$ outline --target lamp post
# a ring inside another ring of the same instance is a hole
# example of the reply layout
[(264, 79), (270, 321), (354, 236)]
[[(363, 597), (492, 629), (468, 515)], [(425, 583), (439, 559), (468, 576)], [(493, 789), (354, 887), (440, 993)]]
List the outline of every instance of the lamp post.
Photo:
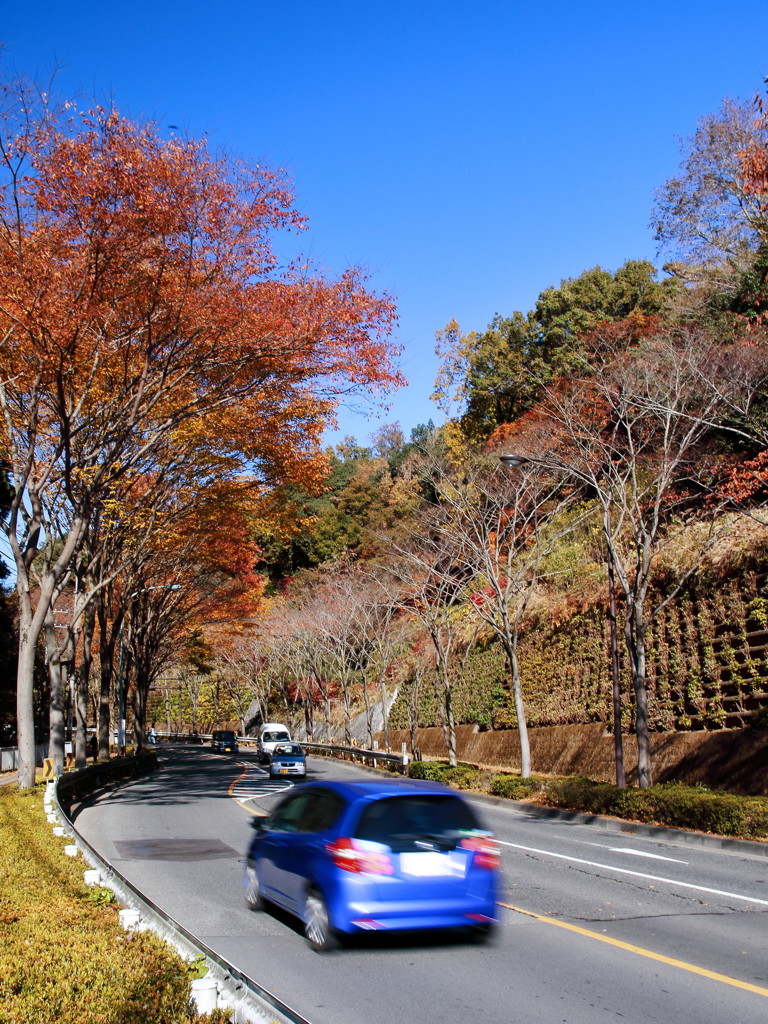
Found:
[[(126, 718), (126, 702), (125, 681), (123, 667), (123, 635), (125, 623), (125, 617), (122, 619), (119, 634), (119, 660), (118, 683), (118, 720), (117, 741), (118, 755), (124, 754), (126, 746), (127, 723)], [(180, 584), (156, 585), (140, 589), (130, 594), (128, 599), (129, 603), (142, 594), (154, 590), (167, 590), (176, 591), (182, 588)]]
[[(615, 564), (613, 548), (610, 542), (608, 527), (604, 519), (603, 529), (606, 540), (606, 557), (609, 597), (610, 657), (611, 665), (612, 699), (614, 726), (614, 749), (617, 788), (625, 788), (626, 784), (623, 751), (621, 693), (619, 665), (615, 586)], [(514, 453), (506, 453), (499, 456), (499, 461), (507, 468), (516, 469), (528, 464), (536, 464), (544, 466), (553, 466), (545, 460)], [(558, 463), (556, 467), (578, 478), (583, 479), (580, 474)]]

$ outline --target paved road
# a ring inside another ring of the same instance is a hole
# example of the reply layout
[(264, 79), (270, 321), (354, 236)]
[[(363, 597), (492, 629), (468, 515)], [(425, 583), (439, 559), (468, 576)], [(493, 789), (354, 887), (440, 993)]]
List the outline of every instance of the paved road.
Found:
[[(768, 1017), (768, 858), (621, 833), (620, 827), (605, 829), (539, 817), (509, 806), (480, 806), (478, 812), (502, 842), (504, 879), (500, 912), (503, 923), (498, 940), (488, 948), (450, 940), (400, 940), (378, 935), (329, 956), (318, 956), (307, 947), (291, 920), (275, 913), (252, 914), (244, 907), (241, 888), (242, 856), (248, 844), (250, 815), (270, 809), (287, 782), (270, 782), (249, 754), (225, 758), (201, 750), (163, 751), (159, 772), (98, 795), (78, 810), (76, 826), (96, 849), (163, 909), (240, 968), (316, 1024), (443, 1024), (465, 1020), (493, 1024), (593, 1024), (604, 1021), (710, 1024), (752, 1024)], [(314, 777), (360, 775), (361, 769), (315, 757), (309, 762)]]

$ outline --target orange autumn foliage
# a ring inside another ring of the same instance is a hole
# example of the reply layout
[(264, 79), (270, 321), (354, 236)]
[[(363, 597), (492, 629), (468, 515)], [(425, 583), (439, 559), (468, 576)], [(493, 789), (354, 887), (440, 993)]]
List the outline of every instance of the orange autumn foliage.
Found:
[(77, 433), (68, 461), (86, 463), (89, 475), (66, 482), (73, 490), (98, 489), (105, 478), (124, 472), (129, 460), (139, 465), (162, 433), (190, 420), (217, 445), (261, 462), (273, 480), (295, 472), (297, 446), (317, 457), (321, 433), (340, 391), (351, 386), (388, 387), (400, 383), (388, 337), (395, 316), (391, 299), (370, 294), (359, 271), (349, 271), (333, 282), (297, 267), (278, 274), (269, 235), (276, 228), (301, 228), (304, 219), (293, 209), (290, 189), (280, 174), (211, 157), (202, 141), (163, 141), (152, 126), (134, 126), (113, 110), (97, 110), (80, 117), (75, 127), (44, 123), (16, 137), (14, 144), (22, 169), (0, 200), (0, 274), (3, 284), (0, 327), (5, 384), (12, 425), (6, 441), (12, 454), (33, 415), (38, 438), (55, 453)]

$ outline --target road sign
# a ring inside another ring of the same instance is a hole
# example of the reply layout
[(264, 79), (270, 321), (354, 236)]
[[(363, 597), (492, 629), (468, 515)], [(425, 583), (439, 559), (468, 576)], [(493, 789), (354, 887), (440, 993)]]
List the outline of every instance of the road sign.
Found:
[(47, 758), (43, 760), (43, 779), (50, 779), (54, 778), (56, 774), (53, 759)]

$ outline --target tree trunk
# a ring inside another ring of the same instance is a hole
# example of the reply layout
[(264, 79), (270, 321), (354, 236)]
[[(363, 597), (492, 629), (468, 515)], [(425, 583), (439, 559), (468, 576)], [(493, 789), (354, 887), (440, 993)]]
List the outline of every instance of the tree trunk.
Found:
[(32, 627), (31, 616), (20, 601), (19, 650), (17, 668), (17, 741), (18, 759), (17, 776), (19, 788), (31, 788), (35, 782), (35, 767), (34, 692), (33, 686), (35, 658), (35, 642), (30, 642), (30, 635)]
[(367, 679), (363, 678), (363, 691), (366, 726), (368, 741), (368, 748), (371, 749), (373, 744), (372, 713), (368, 691)]
[(388, 697), (385, 678), (383, 674), (380, 680), (381, 699), (383, 720), (384, 741), (386, 750), (390, 750), (390, 738), (388, 720)]
[(607, 551), (607, 563), (609, 594), (610, 655), (612, 692), (614, 739), (614, 752), (616, 779), (617, 788), (626, 788), (626, 782), (623, 752), (621, 686), (620, 677), (616, 607), (615, 572), (613, 549), (609, 540)]
[(455, 721), (452, 704), (452, 692), (450, 687), (446, 687), (444, 694), (445, 720), (446, 724), (446, 734), (449, 760), (449, 764), (452, 768), (457, 766), (457, 750)]
[(87, 727), (88, 699), (88, 689), (93, 656), (93, 639), (96, 617), (96, 609), (95, 602), (91, 599), (85, 610), (81, 634), (83, 643), (82, 657), (75, 676), (76, 717), (77, 729), (75, 752), (76, 758), (76, 768), (87, 766), (88, 750)]
[[(84, 533), (84, 520), (78, 517), (73, 521), (68, 535), (56, 561), (44, 579), (38, 595), (37, 606), (33, 614), (31, 603), (29, 581), (29, 569), (24, 554), (20, 549), (11, 529), (10, 540), (17, 572), (17, 590), (19, 609), (19, 636), (17, 670), (17, 738), (18, 760), (17, 780), (18, 788), (31, 788), (35, 782), (35, 769), (34, 672), (36, 647), (48, 613), (52, 606), (56, 584), (81, 544)], [(30, 536), (30, 546), (39, 533), (39, 527)], [(29, 554), (37, 550), (32, 546), (27, 549)]]
[(65, 713), (64, 692), (61, 663), (55, 636), (54, 610), (50, 608), (45, 618), (44, 633), (51, 693), (49, 711), (49, 736), (48, 755), (57, 771), (61, 771), (64, 765), (65, 737)]
[(652, 764), (649, 731), (646, 678), (646, 656), (644, 626), (640, 620), (641, 614), (639, 607), (636, 603), (633, 607), (628, 607), (625, 625), (625, 637), (629, 655), (635, 699), (636, 729), (638, 760), (638, 780), (640, 788), (647, 788), (652, 785)]
[(111, 704), (111, 693), (114, 670), (114, 630), (109, 634), (106, 600), (100, 597), (98, 611), (100, 634), (100, 681), (98, 727), (98, 760), (109, 760), (110, 752)]
[(519, 672), (519, 666), (516, 654), (516, 642), (512, 642), (508, 647), (507, 653), (511, 669), (513, 692), (521, 752), (521, 776), (526, 778), (531, 776), (531, 759), (530, 746), (525, 709)]
[(87, 765), (88, 751), (87, 724), (88, 701), (87, 697), (88, 677), (87, 669), (80, 665), (75, 676), (75, 717), (76, 725), (75, 748), (75, 768), (82, 768)]
[(144, 747), (145, 729), (146, 703), (149, 686), (143, 679), (137, 678), (134, 690), (133, 711), (133, 742), (134, 754), (140, 753)]
[(436, 664), (435, 671), (435, 687), (438, 705), (441, 711), (441, 720), (444, 738), (449, 760), (449, 765), (456, 768), (457, 760), (455, 722), (452, 705), (452, 698), (451, 687), (447, 678)]
[(345, 745), (350, 746), (352, 741), (351, 730), (351, 713), (350, 698), (351, 696), (347, 688), (342, 688), (344, 716), (344, 737)]

